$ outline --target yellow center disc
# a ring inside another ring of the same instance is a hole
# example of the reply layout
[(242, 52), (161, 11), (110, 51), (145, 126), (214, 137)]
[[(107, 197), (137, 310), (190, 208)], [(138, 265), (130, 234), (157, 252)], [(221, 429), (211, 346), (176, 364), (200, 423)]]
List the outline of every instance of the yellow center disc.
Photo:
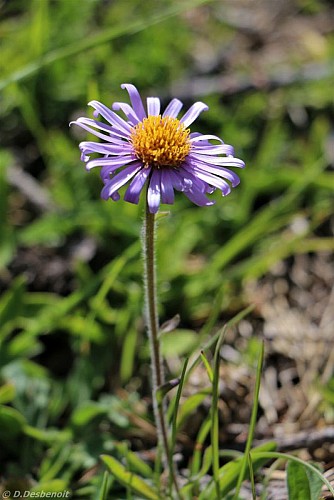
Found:
[(133, 146), (137, 158), (144, 162), (145, 167), (162, 167), (166, 166), (171, 167), (176, 167), (180, 165), (189, 153), (191, 146), (189, 136), (190, 130), (185, 128), (183, 124), (178, 119), (170, 117), (163, 117), (159, 116), (149, 116), (135, 126), (132, 131), (130, 140)]

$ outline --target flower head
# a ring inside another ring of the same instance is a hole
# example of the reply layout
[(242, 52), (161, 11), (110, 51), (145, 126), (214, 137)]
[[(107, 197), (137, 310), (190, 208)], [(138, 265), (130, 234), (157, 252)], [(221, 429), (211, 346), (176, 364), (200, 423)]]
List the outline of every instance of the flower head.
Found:
[[(203, 102), (197, 102), (179, 119), (177, 118), (183, 105), (177, 98), (172, 100), (161, 115), (161, 104), (159, 98), (147, 97), (147, 113), (135, 85), (123, 84), (129, 95), (131, 104), (115, 102), (111, 109), (96, 100), (89, 103), (94, 109), (94, 118), (102, 117), (105, 122), (82, 117), (73, 122), (103, 140), (103, 142), (82, 141), (79, 146), (87, 169), (101, 167), (101, 175), (104, 185), (100, 196), (105, 199), (111, 198), (115, 201), (120, 198), (119, 189), (128, 183), (124, 197), (126, 201), (137, 204), (142, 191), (147, 184), (147, 202), (151, 213), (156, 213), (161, 203), (174, 204), (174, 190), (181, 191), (193, 202), (201, 207), (215, 203), (206, 197), (218, 187), (224, 196), (230, 193), (231, 189), (239, 184), (239, 177), (226, 167), (244, 167), (244, 162), (233, 156), (234, 150), (232, 146), (224, 144), (219, 137), (212, 135), (204, 135), (196, 132), (190, 133), (189, 126), (194, 122), (201, 112), (209, 109)], [(92, 153), (103, 155), (96, 159), (90, 159)], [(122, 111), (126, 119), (119, 116), (115, 111)]]

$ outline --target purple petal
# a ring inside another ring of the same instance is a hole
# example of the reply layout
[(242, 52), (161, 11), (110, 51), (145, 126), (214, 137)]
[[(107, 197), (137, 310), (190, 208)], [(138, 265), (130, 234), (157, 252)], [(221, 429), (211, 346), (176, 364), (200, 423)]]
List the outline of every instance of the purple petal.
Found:
[(161, 170), (153, 169), (151, 178), (149, 184), (147, 196), (147, 200), (150, 212), (155, 213), (158, 211), (160, 203), (161, 195), (160, 181), (161, 175)]
[(80, 150), (85, 153), (93, 153), (110, 154), (110, 151), (115, 150), (118, 148), (122, 149), (125, 153), (133, 151), (132, 145), (129, 143), (121, 140), (116, 143), (115, 142), (106, 144), (102, 143), (98, 143), (93, 141), (84, 141), (79, 144)]
[(211, 145), (211, 144), (207, 146), (200, 146), (196, 145), (192, 147), (192, 152), (196, 154), (207, 155), (217, 155), (222, 154), (229, 155), (233, 155), (234, 151), (234, 149), (232, 146), (224, 144), (220, 145)]
[(196, 154), (198, 153), (191, 152), (190, 156), (195, 159), (198, 160), (204, 161), (209, 164), (218, 165), (232, 166), (235, 167), (242, 168), (246, 165), (245, 164), (241, 159), (235, 158), (231, 156), (225, 157), (215, 157), (209, 156), (205, 157), (204, 155)]
[[(186, 194), (189, 192), (197, 193), (198, 190), (203, 194), (212, 192), (212, 188), (206, 183), (193, 174), (185, 168), (181, 167), (178, 169), (172, 171), (172, 177), (174, 188), (181, 191)], [(181, 181), (182, 189), (179, 189), (176, 183), (174, 185), (175, 178), (177, 178)], [(205, 199), (205, 204), (209, 204), (206, 202), (208, 201), (205, 197), (201, 197), (203, 203)]]
[(95, 117), (98, 113), (99, 114), (120, 131), (121, 131), (128, 135), (131, 133), (131, 126), (124, 120), (106, 106), (98, 101), (93, 100), (87, 104), (91, 106), (97, 111), (93, 113)]
[(207, 105), (199, 101), (192, 105), (189, 109), (181, 119), (180, 121), (184, 124), (185, 127), (187, 127), (196, 120), (200, 113), (204, 111), (209, 109)]
[(147, 100), (147, 112), (148, 116), (158, 116), (160, 112), (160, 99), (155, 97), (148, 97)]
[(111, 174), (119, 168), (118, 166), (114, 166), (106, 165), (102, 167), (100, 171), (100, 176), (104, 184), (105, 184), (110, 180), (111, 176)]
[(120, 199), (120, 195), (118, 191), (117, 191), (111, 195), (111, 199), (114, 201), (118, 201)]
[(192, 143), (197, 142), (204, 141), (209, 143), (209, 140), (216, 140), (220, 142), (221, 144), (225, 144), (224, 143), (220, 137), (213, 135), (205, 135), (198, 133), (195, 132), (195, 133), (190, 134), (190, 139)]
[(179, 100), (175, 98), (173, 99), (172, 99), (166, 108), (162, 116), (164, 117), (168, 116), (174, 118), (176, 118), (183, 106), (183, 103)]
[[(105, 184), (109, 181), (114, 174), (116, 170), (118, 170), (120, 167), (116, 165), (111, 165), (105, 164), (107, 165), (102, 166), (100, 172), (100, 176), (104, 183)], [(142, 167), (142, 163), (138, 161), (131, 164), (133, 165), (130, 166), (135, 166)]]
[(203, 194), (212, 192), (212, 187), (204, 181), (200, 179), (197, 175), (188, 170), (190, 168), (189, 165), (185, 165), (179, 169), (179, 174), (183, 176), (185, 178), (189, 177), (188, 178), (191, 183), (190, 188), (185, 190), (185, 192), (188, 192), (188, 190), (193, 189), (195, 185), (196, 186), (195, 190), (199, 190)]
[(206, 183), (216, 187), (221, 190), (223, 195), (225, 196), (229, 194), (231, 190), (231, 189), (228, 183), (222, 179), (212, 174), (193, 167), (194, 175)]
[(104, 187), (101, 192), (101, 197), (106, 200), (110, 197), (132, 178), (142, 167), (142, 165), (135, 164), (126, 167), (122, 171), (117, 174), (109, 181), (107, 183)]
[(141, 192), (144, 186), (151, 171), (151, 168), (142, 168), (135, 176), (131, 182), (124, 196), (124, 200), (134, 204), (138, 204)]
[(240, 180), (237, 174), (236, 174), (232, 171), (223, 167), (210, 165), (204, 163), (199, 161), (194, 161), (191, 163), (192, 167), (195, 171), (199, 170), (204, 173), (209, 172), (218, 176), (225, 178), (231, 182), (232, 186), (232, 187), (236, 187), (240, 182)]
[[(87, 153), (99, 153), (105, 155), (113, 155), (122, 156), (132, 154), (133, 150), (131, 146), (126, 144), (119, 146), (108, 144), (96, 143), (92, 142), (89, 147), (83, 143), (80, 144), (79, 147), (83, 154), (87, 155)], [(86, 157), (89, 159), (89, 156)]]
[(124, 156), (120, 158), (118, 157), (114, 158), (112, 157), (104, 158), (100, 158), (89, 161), (86, 165), (86, 170), (90, 170), (95, 167), (102, 167), (107, 165), (112, 166), (118, 168), (127, 164), (135, 160), (133, 158), (132, 156)]
[(205, 192), (209, 194), (212, 194), (216, 189), (215, 187), (208, 185), (207, 186)]
[(185, 195), (194, 203), (199, 206), (208, 206), (212, 205), (216, 202), (208, 199), (205, 194), (206, 190), (204, 192), (203, 189), (203, 184), (198, 178), (192, 185), (190, 189), (184, 192)]
[[(189, 178), (182, 175), (181, 175), (179, 171), (175, 169), (175, 170), (170, 169), (169, 173), (170, 179), (174, 188), (178, 191), (184, 192), (185, 191), (191, 188), (192, 182)], [(188, 172), (187, 171), (187, 176), (188, 176)]]
[(81, 123), (84, 123), (94, 127), (101, 130), (107, 131), (112, 134), (113, 130), (114, 130), (112, 126), (99, 121), (84, 117), (80, 117), (75, 121), (70, 122), (70, 125), (75, 124), (81, 126)]
[(81, 160), (86, 162), (90, 160), (91, 153), (99, 153), (105, 156), (115, 155), (120, 156), (125, 156), (133, 153), (133, 150), (131, 146), (124, 143), (122, 146), (116, 146), (109, 143), (105, 144), (101, 143), (87, 142), (88, 143), (80, 143), (79, 147), (82, 153), (81, 156)]
[(114, 102), (112, 106), (113, 110), (117, 111), (120, 110), (123, 112), (130, 122), (134, 125), (141, 121), (140, 120), (133, 109), (132, 108), (129, 104), (120, 102)]
[(181, 167), (176, 171), (178, 175), (182, 176), (184, 180), (188, 180), (188, 185), (186, 189), (183, 191), (188, 191), (188, 189), (192, 188), (195, 183), (198, 189), (200, 189), (202, 193), (208, 192), (209, 187), (207, 183), (206, 183), (202, 180), (196, 175), (195, 176), (192, 172), (193, 168), (191, 164), (184, 163), (182, 167)]
[(171, 204), (175, 203), (174, 202), (174, 191), (172, 182), (170, 174), (170, 169), (164, 168), (161, 171), (161, 197), (162, 203)]
[(146, 119), (146, 115), (144, 107), (139, 93), (135, 86), (131, 84), (122, 84), (121, 87), (122, 89), (126, 89), (129, 95), (132, 106), (135, 113), (141, 122), (145, 117)]
[(95, 127), (101, 129), (100, 122), (87, 118), (79, 118), (74, 122), (70, 122), (77, 125), (86, 130), (92, 134), (108, 142), (114, 143), (114, 137), (119, 137), (123, 138), (128, 139), (129, 135), (125, 134), (118, 130), (117, 132), (113, 131), (114, 132), (109, 132), (110, 135), (103, 134), (91, 127)]

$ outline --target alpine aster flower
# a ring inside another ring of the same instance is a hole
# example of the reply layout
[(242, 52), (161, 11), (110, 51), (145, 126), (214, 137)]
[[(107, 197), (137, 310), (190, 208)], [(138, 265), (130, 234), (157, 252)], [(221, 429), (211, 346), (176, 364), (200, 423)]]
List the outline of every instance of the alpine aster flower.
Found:
[[(158, 211), (160, 203), (174, 204), (174, 190), (181, 191), (195, 204), (201, 206), (212, 205), (215, 201), (210, 201), (206, 195), (211, 193), (217, 188), (221, 190), (223, 196), (229, 195), (232, 187), (237, 186), (240, 181), (238, 176), (226, 167), (230, 166), (244, 168), (244, 161), (234, 157), (234, 147), (225, 144), (218, 136), (190, 132), (189, 127), (203, 111), (207, 110), (208, 106), (201, 102), (196, 102), (179, 120), (177, 117), (183, 105), (178, 99), (172, 99), (162, 114), (160, 99), (156, 97), (147, 97), (147, 113), (137, 88), (130, 84), (122, 84), (122, 88), (127, 90), (131, 103), (115, 102), (112, 107), (114, 111), (97, 101), (92, 101), (88, 104), (94, 108), (95, 119), (100, 115), (108, 123), (82, 117), (73, 122), (103, 140), (103, 142), (82, 141), (79, 146), (82, 153), (81, 158), (86, 164), (87, 171), (95, 167), (101, 167), (100, 174), (104, 184), (101, 194), (102, 198), (116, 201), (120, 199), (119, 189), (129, 182), (124, 198), (127, 202), (137, 204), (143, 188), (147, 184), (147, 201), (151, 214)], [(102, 154), (100, 158), (90, 159), (92, 153)], [(122, 111), (127, 119), (119, 116), (115, 111)], [(211, 141), (219, 142), (214, 145)]]

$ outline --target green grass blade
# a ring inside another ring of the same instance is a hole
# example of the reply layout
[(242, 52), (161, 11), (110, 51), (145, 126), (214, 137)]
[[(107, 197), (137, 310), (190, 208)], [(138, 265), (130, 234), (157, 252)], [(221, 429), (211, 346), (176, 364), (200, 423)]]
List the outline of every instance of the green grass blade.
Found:
[(23, 80), (31, 76), (43, 68), (60, 60), (75, 56), (106, 43), (118, 37), (126, 35), (132, 35), (161, 22), (188, 10), (207, 3), (213, 0), (193, 0), (180, 3), (178, 1), (168, 8), (153, 15), (148, 19), (137, 19), (131, 23), (127, 23), (122, 25), (117, 25), (89, 37), (84, 38), (81, 40), (64, 47), (61, 47), (43, 55), (39, 58), (0, 80), (0, 91), (10, 84), (16, 82)]
[[(243, 251), (247, 248), (253, 245), (262, 238), (280, 230), (287, 224), (293, 215), (296, 204), (302, 195), (309, 186), (312, 181), (318, 177), (326, 167), (327, 163), (324, 157), (320, 157), (317, 161), (313, 161), (305, 171), (287, 191), (278, 198), (262, 208), (253, 215), (252, 219), (229, 239), (222, 248), (218, 250), (212, 258), (209, 264), (205, 269), (205, 280), (200, 272), (191, 285), (200, 293), (218, 287), (221, 274), (231, 262), (235, 258)], [(221, 288), (227, 286), (224, 280), (220, 286), (217, 296), (223, 297)]]
[(311, 500), (309, 482), (305, 467), (300, 464), (296, 462), (289, 462), (287, 468), (287, 483), (289, 500)]
[[(220, 490), (220, 498), (225, 498), (235, 487), (239, 478), (244, 458), (243, 456), (228, 463), (221, 467), (219, 472)], [(265, 457), (260, 456), (260, 452), (266, 453), (275, 449), (277, 444), (274, 442), (269, 442), (255, 448), (249, 453), (252, 459), (253, 469), (254, 473), (261, 468), (269, 459)], [(199, 496), (199, 500), (206, 500), (209, 498), (215, 498), (215, 485), (213, 479)], [(247, 468), (247, 477), (249, 477), (249, 470)], [(254, 456), (257, 452), (259, 455)]]
[[(101, 272), (85, 285), (82, 289), (74, 291), (70, 296), (60, 299), (57, 303), (57, 307), (53, 304), (44, 308), (36, 319), (30, 320), (26, 328), (27, 336), (34, 337), (46, 331), (51, 331), (55, 329), (61, 320), (84, 300), (92, 296), (91, 306), (98, 305), (117, 278), (121, 271), (130, 259), (139, 254), (140, 250), (140, 245), (137, 241), (128, 247), (121, 255), (117, 257), (109, 264), (104, 267)], [(94, 314), (90, 317), (93, 322)]]
[[(320, 498), (322, 489), (322, 482), (320, 478), (307, 468), (306, 469), (306, 473), (308, 478), (310, 489), (311, 500), (317, 500)], [(314, 465), (317, 469), (318, 465), (319, 464), (315, 464)], [(321, 469), (319, 466), (319, 470), (321, 471)]]
[[(23, 307), (24, 300), (24, 296), (26, 289), (26, 280), (24, 276), (20, 276), (13, 280), (11, 288), (3, 294), (0, 300), (0, 325), (2, 330), (6, 323), (14, 320), (20, 314)], [(5, 334), (0, 331), (0, 336), (1, 340), (4, 340)]]
[[(172, 406), (172, 413), (171, 432), (171, 436), (169, 450), (169, 458), (168, 456), (169, 464), (169, 469), (172, 470), (174, 466), (173, 461), (173, 455), (176, 442), (177, 432), (177, 418), (180, 400), (184, 384), (186, 371), (189, 360), (187, 357), (184, 362), (179, 382), (177, 393)], [(170, 474), (169, 481), (169, 491), (172, 492), (172, 487), (173, 479), (172, 474)]]
[(122, 484), (127, 488), (129, 488), (136, 493), (140, 495), (144, 498), (150, 500), (159, 500), (159, 497), (156, 491), (152, 488), (142, 479), (137, 475), (129, 471), (119, 462), (114, 458), (110, 456), (106, 455), (101, 455), (101, 459), (105, 464), (112, 475)]
[(6, 404), (14, 399), (16, 394), (16, 388), (14, 384), (10, 382), (8, 382), (1, 386), (0, 387), (0, 404)]
[(130, 450), (129, 449), (126, 443), (122, 442), (123, 443), (114, 443), (117, 450), (122, 456), (126, 457), (127, 463), (131, 470), (138, 472), (142, 477), (149, 479), (153, 479), (154, 472), (148, 464), (144, 461), (135, 453)]
[(198, 474), (200, 469), (200, 465), (203, 446), (203, 444), (210, 431), (211, 427), (211, 419), (209, 415), (208, 417), (203, 423), (198, 433), (195, 445), (192, 459), (191, 470), (191, 475), (194, 476)]
[(208, 374), (209, 379), (212, 384), (213, 380), (213, 372), (208, 360), (204, 352), (202, 350), (200, 354), (201, 358), (201, 359), (205, 367)]
[(202, 464), (200, 471), (198, 473), (197, 477), (193, 478), (197, 481), (206, 474), (207, 474), (212, 464), (212, 447), (210, 446), (208, 447), (207, 447), (204, 453)]
[(226, 327), (221, 333), (217, 342), (214, 355), (214, 365), (212, 385), (212, 396), (211, 419), (211, 435), (212, 457), (212, 462), (213, 476), (216, 489), (217, 498), (220, 498), (219, 469), (219, 415), (218, 410), (219, 388), (219, 378), (220, 356), (220, 352), (221, 346), (225, 338), (227, 331)]
[(192, 414), (198, 407), (207, 397), (211, 392), (210, 388), (205, 388), (194, 394), (193, 394), (186, 399), (181, 408), (177, 417), (177, 428), (180, 428), (185, 423), (191, 413)]
[(258, 402), (262, 370), (264, 357), (264, 343), (262, 342), (260, 354), (258, 363), (255, 388), (254, 399), (249, 430), (246, 445), (244, 456), (242, 460), (242, 466), (240, 472), (234, 497), (234, 500), (237, 500), (240, 492), (241, 485), (244, 479), (246, 471), (248, 459), (251, 449), (256, 423), (258, 408)]
[(305, 462), (301, 459), (292, 455), (280, 452), (268, 451), (260, 451), (254, 450), (251, 454), (254, 465), (254, 459), (264, 458), (271, 459), (281, 459), (286, 461), (288, 460), (293, 461), (302, 465), (307, 468), (310, 472), (319, 478), (332, 494), (334, 497), (334, 488), (330, 483), (317, 468), (313, 465), (307, 462)]
[[(215, 345), (221, 334), (230, 328), (236, 325), (254, 309), (254, 305), (250, 305), (228, 321), (222, 328), (218, 330), (216, 334), (209, 339), (205, 344), (201, 350), (201, 352), (205, 352), (209, 350), (213, 345)], [(190, 375), (190, 374), (195, 367), (200, 363), (202, 358), (200, 353), (193, 362), (188, 371), (186, 375), (186, 381)], [(218, 307), (216, 312), (218, 317)], [(201, 332), (200, 335), (201, 337)]]
[(252, 495), (253, 500), (257, 500), (256, 499), (255, 480), (251, 456), (250, 453), (249, 453), (247, 457), (247, 461), (249, 470), (250, 479), (251, 483)]
[(98, 500), (107, 500), (108, 488), (109, 478), (109, 474), (106, 470), (103, 475), (103, 477), (102, 484), (100, 489), (99, 496)]
[(172, 419), (171, 426), (172, 424), (171, 445), (171, 455), (175, 446), (177, 431), (177, 417), (180, 400), (182, 392), (184, 386), (186, 370), (188, 365), (189, 359), (190, 358), (186, 358), (182, 370), (179, 383), (177, 393), (172, 406), (171, 404), (172, 412)]

